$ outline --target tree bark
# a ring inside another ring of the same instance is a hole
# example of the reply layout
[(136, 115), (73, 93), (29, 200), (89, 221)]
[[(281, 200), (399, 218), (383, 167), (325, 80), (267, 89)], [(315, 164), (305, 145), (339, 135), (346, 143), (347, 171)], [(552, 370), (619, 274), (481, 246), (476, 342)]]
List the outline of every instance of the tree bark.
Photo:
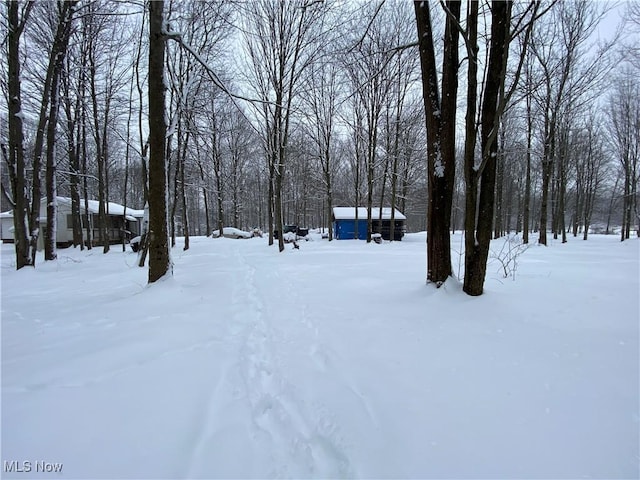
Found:
[(75, 99), (75, 103), (72, 103), (70, 82), (71, 80), (69, 74), (70, 68), (67, 68), (66, 75), (62, 76), (64, 92), (64, 102), (66, 118), (67, 136), (67, 146), (69, 161), (69, 176), (71, 203), (71, 214), (72, 220), (73, 242), (74, 247), (80, 246), (81, 251), (84, 249), (82, 226), (82, 218), (80, 208), (80, 163), (81, 141), (80, 111), (83, 98), (81, 83), (81, 74), (79, 74), (78, 87), (78, 92)]
[(442, 83), (443, 96), (441, 101), (439, 88), (429, 2), (414, 2), (418, 33), (424, 105), (426, 115), (428, 171), (427, 245), (427, 282), (432, 282), (439, 286), (451, 275), (450, 227), (455, 175), (455, 127), (458, 78), (458, 34), (457, 25), (460, 15), (460, 1), (446, 1), (448, 12), (445, 29)]
[[(106, 128), (109, 115), (108, 100), (103, 113), (99, 114), (98, 102), (97, 69), (95, 39), (90, 37), (88, 55), (90, 88), (93, 114), (94, 139), (96, 148), (96, 159), (98, 170), (98, 236), (100, 244), (103, 246), (103, 253), (109, 252), (109, 241), (108, 224), (106, 206), (108, 199), (106, 196), (106, 164), (107, 162), (105, 149), (107, 144), (103, 135), (106, 135), (106, 129), (101, 128), (100, 119)], [(89, 31), (89, 36), (93, 33)]]
[(533, 135), (533, 125), (532, 102), (530, 90), (531, 88), (531, 78), (530, 65), (527, 65), (527, 89), (526, 102), (527, 134), (526, 168), (525, 183), (525, 188), (523, 214), (523, 222), (522, 226), (523, 230), (523, 244), (529, 244), (529, 230), (531, 203), (531, 154)]
[(185, 181), (186, 154), (190, 136), (190, 132), (187, 132), (184, 141), (182, 159), (182, 166), (180, 174), (181, 186), (181, 193), (182, 209), (183, 223), (184, 245), (183, 250), (185, 251), (189, 249), (189, 239), (190, 235), (189, 228), (188, 208)]
[(167, 178), (165, 152), (166, 125), (165, 112), (165, 93), (166, 89), (164, 81), (165, 49), (165, 36), (163, 31), (164, 11), (164, 0), (149, 2), (149, 151), (149, 271), (148, 282), (153, 283), (172, 271), (171, 267), (167, 223)]
[(44, 243), (45, 250), (44, 255), (45, 260), (55, 260), (57, 256), (56, 248), (57, 226), (57, 193), (56, 170), (56, 136), (59, 108), (59, 95), (60, 81), (70, 36), (73, 8), (76, 2), (58, 2), (58, 28), (52, 49), (53, 63), (53, 70), (51, 78), (49, 110), (47, 133), (46, 178), (47, 214), (47, 228), (45, 232)]
[[(481, 141), (482, 163), (478, 169), (466, 164), (467, 172), (471, 172), (472, 180), (479, 181), (479, 192), (476, 205), (471, 205), (467, 201), (465, 244), (465, 272), (463, 290), (468, 294), (473, 296), (482, 295), (491, 236), (495, 196), (496, 163), (498, 147), (498, 131), (500, 123), (500, 94), (503, 90), (506, 72), (506, 64), (509, 47), (509, 32), (511, 13), (511, 2), (493, 0), (491, 11), (491, 34), (489, 58), (481, 114)], [(470, 228), (472, 215), (477, 218), (474, 228)], [(470, 188), (475, 189), (473, 182)]]
[(8, 25), (7, 45), (8, 55), (8, 79), (7, 86), (9, 99), (8, 104), (9, 147), (8, 162), (12, 194), (14, 203), (13, 215), (14, 227), (14, 237), (16, 257), (16, 268), (20, 269), (26, 266), (33, 266), (34, 262), (29, 250), (30, 240), (28, 233), (28, 199), (26, 195), (24, 141), (23, 117), (21, 96), (20, 61), (20, 40), (32, 3), (24, 13), (23, 19), (19, 18), (18, 1), (7, 1)]

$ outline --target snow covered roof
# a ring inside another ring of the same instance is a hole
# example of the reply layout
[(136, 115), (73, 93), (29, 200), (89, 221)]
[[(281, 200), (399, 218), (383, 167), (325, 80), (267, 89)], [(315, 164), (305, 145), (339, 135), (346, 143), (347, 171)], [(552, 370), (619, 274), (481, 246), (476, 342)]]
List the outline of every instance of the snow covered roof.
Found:
[[(108, 211), (110, 215), (122, 216), (124, 213), (124, 206), (113, 202), (108, 202)], [(132, 209), (127, 207), (126, 211), (128, 220), (135, 221), (139, 218), (142, 218), (144, 214), (144, 210), (140, 210)], [(95, 200), (88, 200), (88, 212), (94, 214), (99, 214), (99, 201)], [(58, 196), (56, 198), (59, 206), (68, 206), (70, 209), (72, 200), (67, 197), (62, 197)], [(82, 198), (80, 203), (81, 207), (81, 211), (84, 212), (85, 204), (84, 200)], [(46, 203), (46, 199), (42, 200)]]
[(10, 211), (2, 212), (0, 214), (0, 218), (13, 218), (13, 213), (10, 209)]
[[(336, 220), (341, 220), (356, 219), (356, 207), (333, 207), (333, 215)], [(382, 207), (382, 220), (391, 220), (391, 207)], [(358, 219), (367, 219), (367, 207), (357, 207), (358, 215)], [(371, 211), (372, 219), (376, 220), (380, 218), (380, 207), (373, 207)], [(395, 209), (395, 214), (394, 216), (395, 220), (406, 220), (406, 218), (399, 210)]]

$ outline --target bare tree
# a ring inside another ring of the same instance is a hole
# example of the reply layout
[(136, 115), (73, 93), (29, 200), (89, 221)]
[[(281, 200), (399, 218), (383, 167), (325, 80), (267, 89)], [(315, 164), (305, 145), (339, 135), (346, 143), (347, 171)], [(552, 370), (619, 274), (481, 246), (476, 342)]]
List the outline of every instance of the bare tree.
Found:
[[(110, 250), (110, 240), (115, 239), (113, 229), (117, 226), (109, 224), (108, 211), (110, 177), (109, 172), (113, 161), (111, 151), (115, 145), (111, 139), (118, 113), (116, 104), (127, 82), (128, 65), (123, 62), (125, 50), (128, 46), (128, 42), (121, 42), (122, 32), (126, 31), (123, 27), (121, 17), (117, 16), (117, 5), (95, 3), (83, 17), (87, 25), (88, 44), (87, 51), (89, 94), (91, 103), (92, 125), (98, 181), (99, 223), (99, 239), (105, 254)], [(114, 33), (120, 31), (120, 36)]]
[(312, 27), (321, 17), (323, 6), (317, 2), (306, 0), (284, 1), (259, 0), (247, 5), (246, 15), (245, 40), (249, 58), (252, 63), (252, 82), (261, 101), (256, 108), (256, 113), (261, 116), (263, 143), (269, 174), (269, 245), (273, 244), (273, 229), (280, 232), (278, 242), (280, 251), (284, 251), (282, 191), (287, 160), (290, 131), (294, 102), (301, 79), (301, 74), (313, 58), (314, 33)]
[(534, 87), (533, 80), (533, 55), (529, 52), (525, 58), (524, 72), (525, 76), (524, 89), (526, 120), (526, 174), (524, 182), (523, 215), (522, 225), (523, 231), (523, 244), (529, 244), (529, 229), (531, 206), (531, 166), (533, 142), (534, 124), (533, 99), (533, 91)]
[(7, 25), (8, 29), (7, 48), (8, 74), (7, 86), (9, 99), (8, 107), (9, 142), (8, 155), (4, 144), (2, 149), (8, 166), (10, 177), (13, 206), (14, 236), (17, 269), (34, 265), (35, 253), (30, 253), (30, 235), (28, 235), (28, 200), (25, 182), (26, 176), (24, 142), (23, 114), (22, 107), (20, 65), (20, 40), (34, 2), (29, 2), (20, 10), (19, 2), (11, 0), (6, 2), (7, 12)]
[[(309, 95), (306, 97), (310, 115), (311, 125), (309, 133), (315, 144), (316, 154), (322, 175), (321, 179), (324, 189), (327, 219), (331, 219), (333, 204), (333, 163), (332, 147), (334, 142), (335, 126), (338, 106), (339, 80), (338, 64), (327, 61), (323, 61), (317, 65), (311, 67), (308, 80)], [(332, 222), (328, 221), (328, 239), (333, 241), (333, 229)], [(326, 51), (325, 55), (330, 54)]]
[(603, 183), (606, 163), (606, 157), (603, 146), (604, 137), (600, 126), (595, 123), (595, 112), (589, 112), (584, 127), (575, 133), (576, 137), (574, 144), (575, 160), (574, 164), (575, 172), (575, 193), (573, 221), (573, 236), (576, 237), (581, 227), (583, 234), (583, 240), (587, 240), (595, 205)]
[(164, 0), (149, 2), (149, 96), (148, 100), (149, 110), (149, 232), (150, 237), (149, 254), (149, 284), (156, 281), (172, 271), (171, 265), (167, 221), (167, 168), (165, 156), (165, 141), (167, 129), (165, 117), (165, 57), (166, 31), (164, 27)]
[[(631, 0), (626, 3), (627, 9), (625, 17), (626, 24), (630, 26), (631, 31), (636, 34), (640, 33), (640, 1), (636, 0)], [(624, 50), (629, 53), (628, 57), (630, 62), (636, 69), (640, 69), (640, 47), (637, 42), (637, 38), (633, 38), (628, 44), (624, 46)]]
[(219, 235), (222, 239), (224, 224), (224, 210), (223, 165), (223, 161), (221, 149), (222, 123), (217, 114), (214, 100), (212, 96), (212, 106), (210, 112), (211, 146), (211, 156), (214, 175), (215, 190), (216, 194), (217, 220)]
[(71, 202), (71, 210), (73, 237), (73, 247), (79, 246), (84, 249), (82, 225), (82, 218), (80, 209), (81, 167), (82, 145), (82, 120), (84, 116), (84, 92), (83, 69), (75, 66), (83, 63), (81, 57), (81, 49), (72, 47), (66, 58), (66, 70), (61, 77), (62, 91), (62, 102), (65, 115), (66, 125), (65, 133), (67, 138), (67, 153), (69, 161), (69, 179)]
[(621, 242), (630, 238), (631, 227), (634, 222), (633, 216), (636, 215), (635, 223), (640, 224), (637, 212), (638, 182), (640, 154), (640, 86), (634, 73), (627, 68), (616, 80), (615, 89), (609, 99), (608, 113), (610, 140), (615, 155), (620, 163), (623, 185)]
[(448, 12), (445, 23), (444, 47), (441, 84), (438, 75), (438, 67), (436, 62), (434, 36), (435, 36), (429, 2), (414, 1), (422, 75), (422, 85), (426, 117), (428, 169), (427, 249), (427, 281), (440, 286), (452, 273), (451, 265), (450, 230), (451, 213), (455, 175), (455, 137), (459, 62), (458, 55), (459, 23), (460, 19), (460, 1), (447, 1), (442, 5)]
[(481, 162), (478, 166), (475, 161), (475, 128), (473, 124), (476, 113), (476, 91), (477, 87), (476, 70), (478, 58), (477, 36), (478, 14), (477, 6), (472, 6), (468, 14), (470, 57), (469, 63), (467, 104), (465, 162), (466, 196), (465, 219), (465, 273), (463, 290), (470, 295), (482, 295), (492, 228), (492, 223), (495, 195), (495, 184), (498, 147), (498, 130), (504, 106), (504, 93), (507, 61), (511, 34), (510, 29), (512, 2), (493, 1), (491, 7), (491, 32), (485, 85), (480, 116), (480, 140)]
[(549, 191), (552, 184), (552, 176), (558, 156), (558, 143), (559, 123), (563, 114), (567, 115), (597, 91), (598, 81), (602, 79), (610, 64), (604, 54), (611, 45), (601, 45), (591, 57), (587, 57), (590, 35), (604, 14), (604, 8), (594, 3), (585, 2), (560, 2), (554, 5), (553, 16), (537, 32), (532, 41), (532, 49), (541, 68), (542, 86), (534, 97), (543, 116), (542, 141), (543, 145), (542, 166), (542, 194), (540, 210), (540, 230), (539, 243), (546, 245), (549, 207)]
[(236, 107), (225, 113), (225, 137), (224, 142), (225, 150), (229, 160), (229, 182), (228, 189), (232, 206), (232, 213), (233, 225), (239, 228), (250, 226), (256, 227), (260, 223), (247, 224), (246, 211), (250, 206), (246, 196), (249, 191), (248, 182), (250, 160), (254, 155), (256, 143), (256, 136), (243, 112), (238, 111)]
[[(382, 134), (382, 124), (390, 101), (389, 96), (395, 84), (394, 75), (398, 73), (393, 60), (398, 58), (398, 50), (394, 48), (409, 41), (409, 13), (408, 4), (396, 4), (393, 9), (387, 8), (382, 1), (376, 6), (366, 6), (362, 8), (365, 15), (366, 26), (363, 34), (359, 26), (353, 29), (357, 38), (350, 40), (352, 44), (343, 56), (343, 68), (353, 90), (354, 108), (359, 109), (356, 118), (360, 117), (362, 122), (355, 122), (359, 127), (354, 133), (359, 135), (357, 152), (362, 155), (365, 176), (367, 219), (367, 241), (370, 242), (373, 229), (372, 209), (376, 185), (379, 189), (379, 198), (383, 201), (392, 155), (380, 156), (380, 143), (384, 141)], [(364, 19), (358, 19), (356, 25)]]
[(47, 133), (46, 180), (47, 214), (47, 226), (44, 237), (45, 255), (45, 260), (53, 260), (57, 258), (56, 247), (57, 228), (56, 221), (57, 212), (56, 155), (56, 136), (59, 107), (59, 90), (60, 80), (63, 70), (64, 61), (71, 34), (71, 26), (74, 8), (77, 2), (58, 2), (57, 6), (58, 14), (58, 27), (52, 48), (53, 64), (50, 91), (49, 111)]

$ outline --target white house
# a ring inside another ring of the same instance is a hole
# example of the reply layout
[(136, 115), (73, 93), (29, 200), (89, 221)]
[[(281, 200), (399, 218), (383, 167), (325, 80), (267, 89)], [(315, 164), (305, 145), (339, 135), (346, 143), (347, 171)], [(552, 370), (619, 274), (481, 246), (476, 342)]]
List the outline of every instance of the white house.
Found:
[[(126, 240), (140, 234), (142, 219), (145, 210), (127, 208), (125, 218), (125, 207), (113, 202), (106, 202), (105, 207), (107, 215), (107, 234), (109, 243), (121, 243), (124, 235)], [(73, 228), (71, 207), (72, 203), (71, 198), (56, 196), (57, 211), (56, 232), (56, 242), (60, 245), (70, 245), (73, 241)], [(87, 205), (81, 198), (80, 207), (84, 242), (87, 238), (87, 222), (91, 227), (93, 244), (99, 243), (99, 200), (88, 200)], [(43, 231), (46, 227), (46, 215), (47, 199), (42, 198), (40, 208), (40, 223)]]
[(14, 243), (14, 236), (13, 232), (14, 230), (13, 217), (13, 213), (14, 212), (10, 211), (0, 213), (0, 238), (3, 243)]
[[(104, 205), (107, 212), (107, 231), (109, 243), (121, 243), (123, 238), (128, 239), (140, 234), (144, 210), (140, 210), (127, 208), (125, 217), (125, 207), (113, 202), (109, 202)], [(73, 243), (73, 227), (71, 209), (72, 202), (70, 198), (57, 196), (56, 201), (57, 206), (56, 225), (56, 243), (60, 246), (67, 246)], [(88, 200), (87, 205), (81, 198), (80, 206), (83, 234), (83, 241), (87, 242), (87, 224), (91, 225), (93, 245), (99, 243), (99, 202), (95, 200)], [(13, 228), (13, 211), (0, 213), (0, 226), (1, 238), (4, 243), (13, 243), (14, 239)], [(40, 242), (43, 238), (46, 225), (47, 199), (42, 197), (40, 205), (40, 225), (41, 229)]]

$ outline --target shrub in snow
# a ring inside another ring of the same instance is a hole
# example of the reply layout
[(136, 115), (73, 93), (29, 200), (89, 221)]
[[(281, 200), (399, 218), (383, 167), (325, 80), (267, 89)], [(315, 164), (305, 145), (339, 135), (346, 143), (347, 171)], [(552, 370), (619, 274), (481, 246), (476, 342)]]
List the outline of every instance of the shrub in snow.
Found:
[(500, 250), (490, 249), (490, 259), (495, 260), (500, 264), (501, 268), (498, 270), (502, 272), (504, 278), (511, 276), (515, 281), (515, 277), (518, 263), (517, 262), (519, 256), (529, 248), (530, 244), (523, 244), (521, 238), (517, 235), (507, 235)]

